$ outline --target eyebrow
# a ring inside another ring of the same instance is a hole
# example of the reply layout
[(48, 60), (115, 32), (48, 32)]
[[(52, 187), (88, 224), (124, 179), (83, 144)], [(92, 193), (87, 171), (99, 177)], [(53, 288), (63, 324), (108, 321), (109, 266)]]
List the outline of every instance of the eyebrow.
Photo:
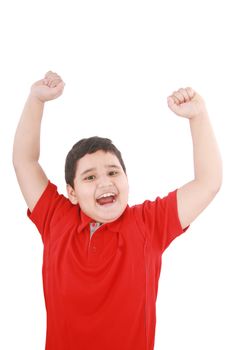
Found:
[[(110, 168), (119, 169), (117, 170), (121, 169), (121, 167), (114, 164), (110, 164), (112, 165), (105, 165), (105, 168), (109, 169)], [(81, 177), (82, 176), (90, 172), (98, 170), (95, 168), (90, 168), (88, 169), (87, 169), (83, 172), (81, 173)]]

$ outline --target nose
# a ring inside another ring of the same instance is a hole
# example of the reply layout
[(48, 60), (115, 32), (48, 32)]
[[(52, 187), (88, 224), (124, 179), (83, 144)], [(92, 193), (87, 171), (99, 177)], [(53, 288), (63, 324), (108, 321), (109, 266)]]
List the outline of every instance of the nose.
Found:
[(98, 179), (98, 187), (109, 187), (113, 185), (112, 179), (109, 176), (105, 175), (101, 175)]

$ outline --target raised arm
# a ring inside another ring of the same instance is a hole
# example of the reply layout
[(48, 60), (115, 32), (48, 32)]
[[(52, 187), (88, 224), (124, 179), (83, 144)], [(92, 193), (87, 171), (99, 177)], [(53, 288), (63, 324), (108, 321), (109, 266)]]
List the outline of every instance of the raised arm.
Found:
[(172, 111), (178, 115), (189, 119), (192, 139), (193, 143), (194, 169), (194, 179), (181, 187), (177, 192), (178, 212), (180, 221), (183, 228), (187, 227), (209, 204), (213, 199), (221, 187), (222, 179), (222, 162), (216, 139), (212, 127), (204, 101), (201, 96), (196, 93), (192, 88), (188, 88), (184, 89), (180, 89), (168, 98), (168, 105)]
[(31, 90), (26, 102), (15, 134), (13, 150), (13, 163), (19, 185), (25, 200), (30, 211), (32, 211), (39, 198), (48, 184), (48, 180), (44, 172), (39, 163), (40, 147), (40, 132), (44, 106), (45, 102), (57, 98), (63, 93), (64, 83), (62, 80), (57, 74), (50, 71), (46, 74), (44, 79), (38, 81), (32, 85)]

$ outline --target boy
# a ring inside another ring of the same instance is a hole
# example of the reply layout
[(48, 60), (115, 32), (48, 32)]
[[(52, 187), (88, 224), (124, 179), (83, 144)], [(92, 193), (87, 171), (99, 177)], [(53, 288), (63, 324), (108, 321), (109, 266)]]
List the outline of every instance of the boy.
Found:
[(193, 180), (162, 198), (157, 197), (155, 201), (146, 201), (142, 204), (129, 207), (127, 203), (128, 199), (128, 183), (125, 166), (120, 153), (110, 140), (97, 137), (80, 140), (67, 155), (65, 170), (68, 198), (58, 194), (56, 187), (47, 178), (39, 163), (40, 126), (45, 102), (56, 98), (62, 94), (64, 83), (58, 75), (50, 71), (46, 74), (45, 78), (33, 84), (16, 132), (14, 144), (13, 161), (18, 181), (28, 207), (28, 215), (35, 224), (41, 234), (44, 245), (43, 270), (43, 279), (47, 316), (46, 350), (153, 350), (156, 320), (155, 305), (161, 265), (161, 255), (175, 237), (184, 232), (190, 224), (212, 200), (220, 188), (222, 179), (221, 159), (203, 99), (192, 88), (180, 89), (168, 97), (168, 105), (172, 111), (178, 115), (189, 119), (193, 143), (195, 176)]

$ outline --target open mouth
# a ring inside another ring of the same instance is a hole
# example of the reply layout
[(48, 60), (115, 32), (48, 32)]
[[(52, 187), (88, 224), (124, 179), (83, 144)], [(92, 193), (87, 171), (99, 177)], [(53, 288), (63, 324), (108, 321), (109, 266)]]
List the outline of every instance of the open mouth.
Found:
[(103, 194), (96, 199), (96, 201), (99, 205), (103, 206), (105, 205), (114, 203), (116, 201), (116, 197), (117, 197), (115, 193), (110, 193), (112, 192)]

